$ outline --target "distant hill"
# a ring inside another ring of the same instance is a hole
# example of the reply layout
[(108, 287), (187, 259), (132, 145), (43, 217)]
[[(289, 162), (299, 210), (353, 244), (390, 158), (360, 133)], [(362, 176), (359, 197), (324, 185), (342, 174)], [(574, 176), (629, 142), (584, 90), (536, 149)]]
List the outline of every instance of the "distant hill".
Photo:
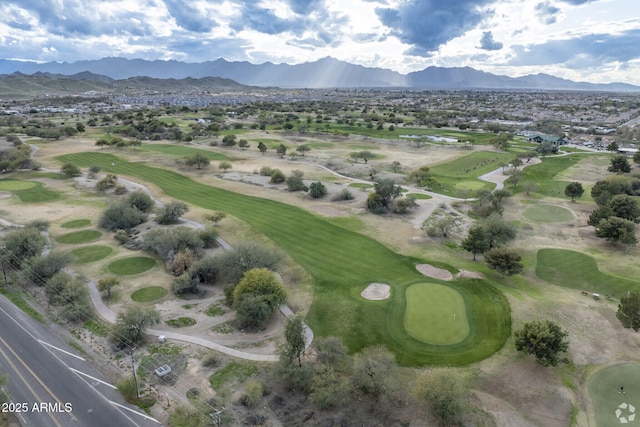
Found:
[(640, 91), (640, 87), (623, 83), (597, 84), (571, 81), (544, 74), (529, 75), (515, 78), (479, 71), (469, 67), (454, 68), (432, 67), (405, 75), (388, 69), (363, 67), (331, 58), (295, 65), (266, 63), (254, 64), (247, 62), (231, 62), (221, 58), (216, 60), (198, 63), (186, 63), (173, 60), (169, 61), (115, 58), (111, 57), (90, 61), (37, 63), (7, 60), (0, 60), (0, 75), (18, 72), (27, 74), (46, 73), (71, 77), (87, 73), (106, 76), (112, 79), (121, 80), (142, 76), (158, 79), (199, 79), (211, 77), (230, 79), (244, 85), (267, 87), (296, 88), (407, 88), (430, 89), (484, 89), (527, 90), (635, 91)]
[(217, 77), (173, 79), (160, 79), (146, 76), (115, 80), (111, 77), (84, 71), (72, 75), (56, 74), (48, 72), (36, 72), (30, 75), (18, 72), (6, 75), (0, 75), (0, 97), (15, 98), (51, 95), (77, 95), (91, 93), (111, 93), (115, 92), (126, 93), (145, 91), (174, 92), (185, 92), (191, 90), (205, 90), (213, 92), (247, 90), (248, 86), (242, 85), (232, 80)]

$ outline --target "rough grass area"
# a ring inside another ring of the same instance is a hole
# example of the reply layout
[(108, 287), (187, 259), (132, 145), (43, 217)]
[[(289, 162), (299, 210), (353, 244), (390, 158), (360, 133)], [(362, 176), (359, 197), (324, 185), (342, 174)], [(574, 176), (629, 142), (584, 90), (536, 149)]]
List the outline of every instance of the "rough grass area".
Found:
[(55, 240), (60, 243), (67, 244), (79, 244), (88, 242), (93, 241), (99, 239), (102, 235), (101, 231), (93, 230), (83, 230), (69, 233), (56, 237)]
[(0, 287), (0, 294), (4, 295), (8, 299), (15, 305), (20, 309), (31, 317), (40, 322), (44, 324), (44, 320), (41, 314), (33, 308), (31, 306), (25, 299), (21, 291), (14, 291), (10, 290)]
[(140, 146), (140, 151), (150, 151), (178, 157), (186, 157), (198, 153), (205, 155), (210, 161), (227, 160), (227, 156), (221, 153), (179, 145), (157, 144), (144, 144)]
[(574, 220), (574, 216), (572, 212), (564, 207), (546, 204), (533, 204), (524, 211), (523, 216), (527, 219), (538, 222), (562, 222)]
[(448, 345), (460, 342), (469, 334), (469, 325), (466, 315), (466, 306), (461, 294), (450, 287), (434, 283), (418, 283), (408, 287), (406, 291), (407, 307), (404, 322), (407, 333), (415, 338), (428, 344), (441, 345)]
[(133, 301), (140, 302), (149, 302), (157, 300), (164, 297), (167, 293), (167, 290), (164, 288), (155, 286), (148, 287), (142, 288), (132, 293), (131, 298)]
[[(449, 346), (431, 346), (413, 338), (404, 331), (404, 313), (406, 305), (405, 288), (411, 284), (424, 282), (424, 276), (417, 272), (414, 266), (426, 261), (397, 254), (379, 242), (361, 234), (336, 225), (303, 209), (264, 198), (242, 195), (199, 183), (172, 171), (150, 167), (142, 163), (131, 163), (109, 154), (93, 152), (67, 155), (57, 158), (63, 162), (69, 161), (82, 166), (97, 165), (105, 172), (134, 176), (158, 186), (169, 196), (207, 209), (224, 211), (248, 223), (272, 240), (313, 276), (315, 283), (315, 296), (306, 320), (318, 336), (340, 336), (352, 353), (370, 345), (383, 344), (396, 354), (401, 364), (412, 365), (436, 364), (457, 365), (469, 364), (490, 356), (502, 347), (510, 333), (510, 310), (506, 298), (495, 288), (485, 281), (476, 280), (471, 284), (465, 281), (447, 283), (462, 294), (467, 304), (467, 315), (473, 331), (460, 343)], [(391, 299), (383, 301), (365, 301), (358, 294), (367, 283), (386, 283), (393, 287)]]
[[(640, 375), (640, 364), (632, 363), (607, 367), (597, 372), (589, 379), (588, 390), (593, 406), (592, 411), (595, 415), (596, 425), (601, 426), (636, 425), (640, 419), (640, 385), (637, 380)], [(624, 387), (624, 393), (620, 392), (620, 387)], [(634, 408), (629, 407), (630, 403)]]
[(112, 253), (112, 248), (107, 246), (95, 245), (97, 246), (90, 246), (78, 248), (71, 251), (75, 258), (75, 263), (87, 263), (97, 261), (106, 257)]
[(49, 202), (60, 198), (60, 194), (56, 192), (46, 189), (42, 183), (38, 182), (9, 179), (0, 179), (0, 190), (11, 191), (23, 202), (28, 203), (38, 203)]
[(104, 337), (108, 335), (111, 326), (103, 321), (92, 319), (84, 323), (83, 327), (91, 332), (96, 335)]
[[(585, 155), (577, 154), (564, 156), (543, 158), (542, 162), (522, 169), (522, 176), (519, 182), (525, 182), (529, 181), (535, 183), (539, 189), (536, 192), (546, 196), (560, 198), (565, 198), (564, 189), (571, 182), (559, 180), (556, 180), (556, 175), (570, 167), (575, 165), (580, 161), (586, 159)], [(585, 192), (583, 200), (591, 200), (590, 196)], [(518, 186), (515, 190), (517, 193), (523, 191), (522, 186)]]
[(147, 257), (132, 257), (128, 258), (120, 259), (109, 264), (108, 268), (110, 272), (120, 275), (133, 275), (142, 273), (152, 268), (156, 265), (155, 259)]
[(219, 390), (224, 386), (228, 387), (235, 383), (240, 383), (250, 377), (259, 373), (258, 367), (245, 363), (232, 362), (210, 376), (209, 380), (211, 387), (215, 390)]
[(541, 279), (560, 286), (608, 295), (623, 295), (628, 291), (640, 290), (640, 282), (630, 280), (601, 272), (594, 259), (590, 256), (580, 252), (561, 249), (540, 249), (537, 254), (537, 261), (536, 274)]
[(66, 222), (62, 224), (61, 225), (62, 228), (72, 229), (73, 228), (79, 228), (87, 226), (91, 224), (91, 220), (87, 219), (76, 219), (78, 220), (73, 220)]
[(171, 319), (164, 322), (168, 325), (172, 327), (178, 328), (192, 326), (196, 324), (197, 323), (195, 319), (188, 317), (180, 317), (178, 318)]
[(417, 200), (427, 200), (432, 198), (432, 196), (426, 194), (420, 193), (409, 193), (405, 196), (408, 197), (414, 198)]

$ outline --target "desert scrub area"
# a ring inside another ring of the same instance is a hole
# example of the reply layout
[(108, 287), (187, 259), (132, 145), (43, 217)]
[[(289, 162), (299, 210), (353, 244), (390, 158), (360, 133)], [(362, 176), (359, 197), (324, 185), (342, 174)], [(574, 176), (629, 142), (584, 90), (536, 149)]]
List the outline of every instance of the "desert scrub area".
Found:
[[(132, 373), (117, 361), (129, 356), (113, 346), (119, 319), (143, 316), (151, 335), (139, 337), (140, 359), (150, 394), (137, 404), (174, 426), (183, 414), (202, 415), (225, 406), (224, 426), (260, 422), (291, 426), (308, 416), (312, 425), (349, 423), (422, 426), (440, 423), (434, 404), (434, 390), (457, 390), (461, 393), (447, 396), (460, 411), (455, 421), (464, 425), (586, 425), (596, 409), (613, 405), (603, 397), (601, 370), (635, 359), (635, 339), (615, 316), (620, 297), (640, 289), (635, 279), (637, 248), (598, 238), (588, 220), (597, 203), (589, 192), (607, 173), (608, 159), (601, 153), (572, 151), (528, 160), (536, 145), (516, 136), (511, 147), (496, 147), (493, 133), (398, 126), (394, 132), (336, 124), (333, 129), (350, 134), (253, 128), (239, 120), (238, 127), (188, 141), (147, 140), (128, 146), (98, 125), (77, 136), (54, 142), (34, 141), (43, 172), (12, 172), (0, 180), (3, 219), (23, 225), (38, 219), (48, 221), (51, 246), (73, 256), (68, 265), (98, 289), (98, 298), (117, 320), (114, 326), (97, 315), (83, 322), (73, 338), (113, 357), (111, 365), (122, 378)], [(274, 275), (296, 317), (269, 311), (264, 324), (238, 323), (248, 315), (262, 317), (268, 296), (234, 291), (245, 271), (235, 271), (218, 242), (207, 248), (188, 239), (209, 229), (208, 241), (217, 236), (237, 249), (250, 240), (284, 256)], [(544, 366), (516, 348), (516, 333), (531, 322), (552, 319), (567, 333), (568, 346), (557, 366)], [(145, 214), (142, 222), (126, 230), (99, 228), (104, 209), (132, 201), (144, 187), (156, 202), (136, 199), (134, 207)], [(482, 240), (469, 240), (476, 233), (491, 232), (492, 244), (507, 250), (491, 263)], [(313, 340), (303, 347), (293, 340), (298, 317), (313, 332)], [(192, 229), (163, 235), (168, 243), (150, 251), (144, 244), (156, 230)], [(161, 119), (186, 131), (194, 119), (172, 112)], [(568, 183), (581, 180), (584, 171), (584, 194), (572, 201), (564, 193)], [(81, 175), (65, 179), (55, 171), (70, 163), (78, 167)], [(161, 224), (156, 220), (183, 202), (174, 224)], [(323, 183), (327, 192), (314, 199), (307, 190), (315, 182)], [(387, 290), (372, 298), (366, 291), (373, 284), (384, 284)], [(162, 365), (171, 366), (172, 373), (160, 380), (153, 370)], [(368, 201), (382, 197), (381, 214), (373, 214)], [(11, 297), (26, 309), (27, 303), (12, 288)], [(164, 334), (170, 345), (157, 345), (155, 336)], [(271, 179), (276, 169), (284, 176), (282, 182)], [(106, 178), (108, 186), (101, 190), (95, 186)], [(364, 372), (372, 364), (377, 368), (370, 376)]]

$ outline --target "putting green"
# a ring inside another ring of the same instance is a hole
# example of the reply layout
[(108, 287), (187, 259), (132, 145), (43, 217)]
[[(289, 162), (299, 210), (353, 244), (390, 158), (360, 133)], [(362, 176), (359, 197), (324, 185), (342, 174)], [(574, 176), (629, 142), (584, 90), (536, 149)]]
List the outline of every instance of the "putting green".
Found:
[(469, 333), (470, 329), (466, 313), (466, 306), (461, 294), (457, 291), (447, 286), (433, 283), (420, 283), (409, 286), (406, 290), (407, 306), (404, 321), (404, 326), (408, 334), (414, 338), (428, 344), (437, 345), (447, 345), (456, 344), (466, 338)]
[(102, 236), (102, 233), (96, 230), (85, 230), (81, 231), (73, 232), (56, 237), (56, 241), (60, 243), (67, 244), (77, 244), (84, 243), (96, 240)]
[(106, 257), (112, 253), (112, 248), (105, 246), (96, 245), (94, 246), (90, 246), (78, 248), (71, 251), (71, 252), (76, 258), (76, 263), (87, 263), (96, 261), (102, 259)]
[[(605, 368), (597, 372), (589, 379), (588, 390), (593, 406), (592, 411), (595, 415), (596, 426), (605, 427), (628, 424), (632, 425), (640, 424), (640, 385), (636, 379), (640, 376), (640, 363), (618, 365)], [(620, 386), (624, 386), (624, 393), (620, 393)]]
[(37, 184), (34, 182), (19, 180), (6, 179), (2, 179), (0, 182), (0, 190), (11, 191), (19, 191), (34, 188)]
[(84, 227), (91, 224), (91, 220), (87, 219), (76, 219), (78, 220), (73, 220), (66, 222), (62, 224), (61, 225), (62, 228), (69, 228), (67, 229), (75, 228), (79, 228)]
[(137, 302), (149, 302), (154, 301), (163, 297), (167, 294), (167, 290), (161, 287), (156, 286), (152, 286), (139, 289), (132, 294), (131, 299)]
[(120, 275), (133, 275), (142, 273), (154, 267), (156, 262), (153, 258), (145, 257), (133, 257), (129, 258), (120, 259), (109, 264), (108, 268), (112, 273)]
[(524, 211), (523, 216), (527, 219), (538, 222), (563, 222), (573, 220), (574, 216), (571, 211), (563, 207), (546, 204), (532, 204)]

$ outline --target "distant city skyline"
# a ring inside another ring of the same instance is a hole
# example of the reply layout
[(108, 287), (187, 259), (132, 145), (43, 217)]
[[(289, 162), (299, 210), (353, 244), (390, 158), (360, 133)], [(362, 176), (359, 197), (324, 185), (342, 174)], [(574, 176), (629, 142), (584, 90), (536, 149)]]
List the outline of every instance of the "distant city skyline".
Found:
[(224, 58), (230, 61), (248, 61), (255, 64), (266, 62), (296, 64), (314, 61), (327, 56), (363, 66), (384, 68), (406, 73), (431, 66), (452, 67), (469, 66), (479, 70), (515, 77), (530, 74), (545, 73), (575, 81), (598, 83), (622, 82), (640, 85), (640, 2), (633, 0), (268, 0), (261, 1), (154, 0), (4, 0), (0, 6), (0, 58), (44, 62), (52, 61), (65, 62), (115, 57), (201, 62)]

